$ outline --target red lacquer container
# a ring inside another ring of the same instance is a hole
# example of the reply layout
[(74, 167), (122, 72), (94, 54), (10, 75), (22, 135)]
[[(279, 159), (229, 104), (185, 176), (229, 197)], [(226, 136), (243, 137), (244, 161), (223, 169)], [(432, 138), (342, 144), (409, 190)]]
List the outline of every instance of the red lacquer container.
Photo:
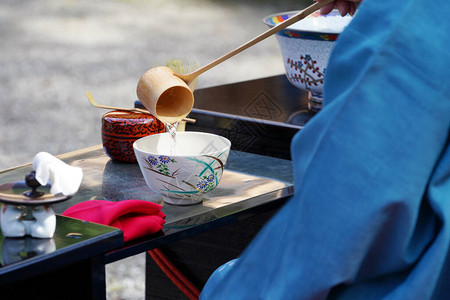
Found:
[(112, 111), (103, 115), (102, 120), (102, 140), (104, 149), (106, 153), (112, 160), (126, 162), (137, 162), (133, 148), (133, 143), (138, 139), (153, 134), (165, 132), (165, 128), (163, 123), (151, 115), (132, 112)]

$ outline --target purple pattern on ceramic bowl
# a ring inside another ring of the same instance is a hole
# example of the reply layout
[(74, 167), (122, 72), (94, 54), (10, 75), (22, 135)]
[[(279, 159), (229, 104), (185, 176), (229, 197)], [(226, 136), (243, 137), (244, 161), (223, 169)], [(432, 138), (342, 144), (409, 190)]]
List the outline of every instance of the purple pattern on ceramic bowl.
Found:
[(165, 202), (178, 205), (189, 205), (201, 202), (207, 198), (207, 193), (216, 188), (221, 179), (231, 146), (231, 142), (227, 138), (212, 134), (200, 132), (177, 132), (175, 144), (168, 133), (159, 134), (140, 139), (134, 143), (134, 148), (139, 165), (148, 186), (153, 190), (162, 194)]
[[(276, 36), (280, 47), (287, 78), (294, 85), (299, 88), (311, 91), (310, 104), (311, 111), (320, 111), (322, 104), (322, 92), (327, 63), (334, 44), (339, 34), (352, 19), (350, 16), (341, 17), (335, 9), (329, 14), (324, 16), (317, 12), (279, 32)], [(297, 11), (274, 14), (264, 18), (265, 25), (272, 27), (293, 15)]]

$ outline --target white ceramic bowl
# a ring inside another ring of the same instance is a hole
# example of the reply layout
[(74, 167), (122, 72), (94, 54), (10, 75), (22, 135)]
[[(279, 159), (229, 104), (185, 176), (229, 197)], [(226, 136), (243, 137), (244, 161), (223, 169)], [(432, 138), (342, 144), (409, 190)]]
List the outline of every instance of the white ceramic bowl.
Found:
[(231, 143), (228, 139), (217, 135), (199, 132), (177, 132), (175, 145), (169, 133), (156, 134), (139, 139), (132, 145), (139, 165), (146, 182), (150, 188), (162, 194), (165, 202), (180, 205), (188, 205), (200, 202), (205, 198), (205, 194), (215, 188), (219, 184), (230, 151)]
[[(334, 10), (329, 15), (321, 15), (318, 11), (281, 31), (276, 35), (282, 54), (286, 75), (290, 82), (299, 88), (309, 90), (312, 95), (310, 104), (312, 110), (317, 111), (321, 109), (322, 99), (322, 90), (326, 68), (331, 51), (338, 36), (353, 18), (348, 15), (342, 18), (338, 11)], [(272, 27), (284, 21), (297, 12), (296, 11), (273, 14), (264, 18), (265, 25)]]

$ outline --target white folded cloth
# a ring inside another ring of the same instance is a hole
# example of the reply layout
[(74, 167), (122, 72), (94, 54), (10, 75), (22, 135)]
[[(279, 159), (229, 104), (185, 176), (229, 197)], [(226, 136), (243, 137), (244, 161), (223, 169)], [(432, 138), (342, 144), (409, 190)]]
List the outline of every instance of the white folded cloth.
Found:
[(61, 193), (65, 195), (72, 195), (77, 192), (82, 181), (83, 173), (81, 168), (70, 166), (47, 152), (40, 152), (35, 155), (32, 166), (36, 173), (36, 180), (43, 186), (49, 183), (51, 184), (50, 193), (55, 194)]

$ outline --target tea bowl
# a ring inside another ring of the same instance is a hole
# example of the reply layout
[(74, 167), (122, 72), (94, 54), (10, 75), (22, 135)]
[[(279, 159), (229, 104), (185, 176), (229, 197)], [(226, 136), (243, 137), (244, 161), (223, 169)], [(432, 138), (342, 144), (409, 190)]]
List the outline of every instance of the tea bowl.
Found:
[[(282, 55), (286, 76), (291, 83), (298, 88), (310, 91), (310, 109), (315, 112), (320, 111), (322, 104), (322, 91), (326, 69), (331, 51), (338, 36), (353, 18), (349, 15), (342, 17), (337, 10), (334, 10), (326, 15), (321, 15), (318, 11), (312, 14), (296, 23), (277, 33), (276, 36)], [(282, 22), (290, 17), (298, 11), (292, 11), (279, 13), (267, 16), (263, 20), (267, 26), (272, 27)]]
[(153, 134), (165, 132), (165, 128), (164, 124), (152, 115), (133, 112), (115, 111), (110, 111), (102, 116), (102, 126), (101, 130), (102, 134), (102, 141), (105, 152), (111, 159), (115, 161), (135, 163), (136, 159), (133, 148), (133, 143), (140, 138)]
[(149, 136), (137, 140), (133, 145), (135, 154), (146, 183), (150, 188), (162, 194), (166, 203), (178, 205), (189, 205), (201, 202), (206, 198), (206, 194), (216, 188), (221, 179), (231, 146), (231, 141), (221, 136), (208, 133), (186, 131), (188, 132), (177, 132), (175, 141), (168, 132)]

